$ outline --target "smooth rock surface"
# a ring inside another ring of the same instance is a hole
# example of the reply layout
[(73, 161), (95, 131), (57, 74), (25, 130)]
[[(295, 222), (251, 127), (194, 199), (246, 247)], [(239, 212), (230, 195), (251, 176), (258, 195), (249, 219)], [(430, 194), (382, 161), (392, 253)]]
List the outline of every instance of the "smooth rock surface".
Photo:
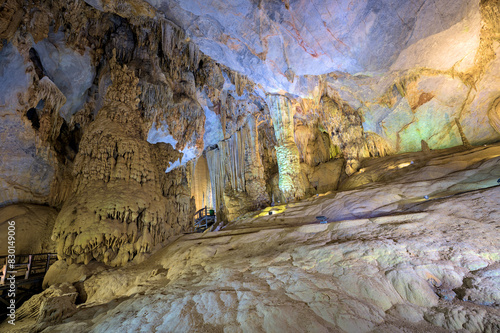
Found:
[(5, 239), (0, 242), (0, 256), (7, 255), (8, 246), (7, 237), (9, 229), (9, 221), (14, 221), (15, 233), (15, 254), (51, 253), (55, 252), (56, 245), (51, 239), (52, 230), (58, 213), (56, 209), (45, 206), (29, 204), (16, 204), (0, 208), (0, 233)]

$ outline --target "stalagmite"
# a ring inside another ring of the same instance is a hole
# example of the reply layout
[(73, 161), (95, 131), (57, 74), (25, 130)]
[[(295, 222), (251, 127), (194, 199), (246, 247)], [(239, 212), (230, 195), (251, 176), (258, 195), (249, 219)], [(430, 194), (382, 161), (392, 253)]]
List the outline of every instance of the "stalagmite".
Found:
[(126, 67), (118, 65), (113, 58), (110, 64), (113, 84), (108, 88), (103, 108), (99, 112), (95, 121), (90, 124), (80, 144), (80, 151), (75, 160), (74, 173), (73, 193), (64, 204), (54, 226), (53, 239), (58, 242), (58, 255), (69, 262), (86, 263), (93, 259), (114, 266), (123, 265), (140, 253), (150, 251), (153, 246), (163, 241), (174, 233), (186, 229), (189, 225), (181, 225), (179, 230), (167, 228), (166, 224), (178, 223), (177, 218), (178, 208), (172, 205), (174, 200), (164, 197), (162, 191), (162, 183), (165, 167), (175, 159), (179, 158), (179, 153), (173, 152), (172, 146), (161, 143), (153, 146), (147, 142), (144, 122), (137, 110), (138, 96), (140, 92), (134, 72)]
[(285, 200), (296, 199), (303, 197), (305, 193), (302, 183), (300, 165), (300, 159), (298, 149), (294, 139), (294, 122), (293, 118), (294, 114), (291, 103), (287, 97), (279, 95), (268, 95), (268, 104), (274, 128), (277, 144), (276, 149), (279, 171), (279, 187), (283, 195)]

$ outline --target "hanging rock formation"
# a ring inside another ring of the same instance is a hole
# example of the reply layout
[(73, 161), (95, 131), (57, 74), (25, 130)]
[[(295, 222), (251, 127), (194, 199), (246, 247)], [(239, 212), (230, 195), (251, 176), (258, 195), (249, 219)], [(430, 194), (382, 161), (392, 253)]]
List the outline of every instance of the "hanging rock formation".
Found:
[(256, 120), (254, 115), (249, 115), (245, 125), (241, 129), (237, 131), (229, 138), (218, 143), (217, 148), (207, 151), (207, 157), (208, 165), (211, 181), (213, 188), (213, 201), (221, 219), (226, 220), (231, 220), (246, 212), (257, 209), (261, 207), (269, 202), (269, 196), (266, 191), (266, 186), (264, 176), (264, 170), (260, 155)]
[(328, 96), (323, 96), (321, 100), (322, 102), (322, 124), (329, 134), (332, 143), (340, 148), (346, 160), (346, 172), (349, 176), (359, 169), (360, 161), (364, 158), (371, 156), (385, 156), (393, 152), (392, 148), (385, 140), (374, 133), (364, 133), (362, 123), (361, 117), (358, 112), (346, 104), (340, 106)]

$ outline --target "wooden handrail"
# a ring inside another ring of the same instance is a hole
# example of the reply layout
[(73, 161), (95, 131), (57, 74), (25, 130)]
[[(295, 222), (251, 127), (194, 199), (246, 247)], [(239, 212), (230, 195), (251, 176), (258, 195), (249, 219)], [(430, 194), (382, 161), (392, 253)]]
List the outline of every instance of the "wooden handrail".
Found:
[(202, 218), (202, 217), (207, 215), (207, 208), (206, 206), (202, 208), (197, 211), (196, 211), (194, 215), (196, 220)]
[(208, 227), (216, 222), (216, 216), (214, 215), (209, 215), (208, 212), (208, 208), (205, 206), (197, 211), (195, 214), (195, 218), (194, 223), (195, 232), (200, 232), (198, 231), (206, 230)]
[(5, 280), (7, 272), (7, 264), (5, 264), (2, 269), (2, 275), (0, 277), (0, 285), (1, 285), (5, 284)]
[[(24, 279), (15, 279), (18, 280), (29, 280), (32, 274), (40, 275), (41, 274), (45, 275), (49, 268), (51, 264), (51, 260), (56, 257), (56, 253), (42, 253), (40, 254), (28, 254), (16, 255), (16, 259), (18, 262), (13, 264), (8, 264), (7, 260), (8, 256), (0, 256), (0, 259), (3, 258), (5, 259), (4, 264), (2, 268), (0, 279), (0, 285), (4, 285), (7, 276), (7, 272), (13, 270), (7, 268), (13, 265), (17, 273), (22, 273), (23, 270), (25, 270), (24, 275)], [(19, 262), (18, 258), (26, 258), (27, 257), (29, 262)], [(43, 268), (43, 272), (39, 271)], [(41, 258), (39, 257), (44, 256)]]

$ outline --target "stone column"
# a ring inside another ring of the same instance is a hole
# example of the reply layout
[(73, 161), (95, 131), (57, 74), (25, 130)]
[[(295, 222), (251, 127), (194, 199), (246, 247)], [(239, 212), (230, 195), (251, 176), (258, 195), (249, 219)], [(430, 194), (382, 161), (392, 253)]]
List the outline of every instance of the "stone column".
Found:
[(278, 95), (267, 95), (268, 104), (274, 128), (277, 144), (276, 149), (279, 172), (279, 187), (283, 195), (285, 200), (296, 199), (303, 197), (305, 193), (301, 175), (299, 151), (294, 140), (294, 119), (293, 121), (294, 111), (290, 101), (286, 96)]

